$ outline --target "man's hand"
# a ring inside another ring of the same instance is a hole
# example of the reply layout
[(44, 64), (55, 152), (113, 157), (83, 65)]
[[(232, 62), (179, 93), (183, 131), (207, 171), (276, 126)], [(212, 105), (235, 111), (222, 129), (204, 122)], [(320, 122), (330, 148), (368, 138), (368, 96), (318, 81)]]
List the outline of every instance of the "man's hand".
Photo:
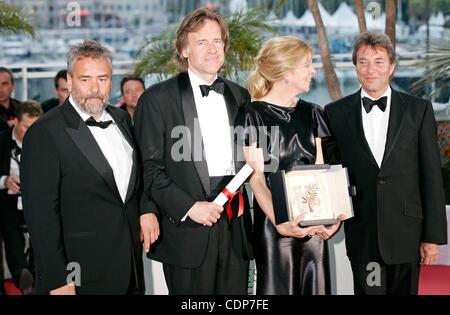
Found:
[(154, 243), (158, 238), (160, 233), (159, 224), (156, 215), (153, 213), (148, 213), (140, 216), (141, 239), (144, 243), (144, 251), (148, 253), (150, 249), (150, 245)]
[(70, 283), (64, 286), (50, 291), (50, 295), (76, 295), (76, 292), (74, 283)]
[(20, 191), (20, 180), (19, 176), (7, 176), (5, 180), (5, 186), (14, 193), (19, 193)]
[(190, 208), (188, 212), (188, 216), (194, 221), (205, 226), (209, 226), (210, 227), (218, 221), (223, 210), (223, 207), (218, 205), (211, 202), (201, 201), (203, 202), (197, 202)]
[(420, 253), (422, 260), (422, 264), (425, 265), (430, 265), (438, 260), (439, 254), (439, 245), (432, 243), (424, 243), (424, 242), (420, 244)]

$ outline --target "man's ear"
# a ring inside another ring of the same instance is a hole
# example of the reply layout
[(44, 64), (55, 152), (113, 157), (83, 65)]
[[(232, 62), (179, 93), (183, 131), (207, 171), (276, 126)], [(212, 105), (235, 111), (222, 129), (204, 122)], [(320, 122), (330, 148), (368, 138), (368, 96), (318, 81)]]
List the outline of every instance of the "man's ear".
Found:
[[(72, 91), (72, 76), (67, 73), (67, 87), (70, 94)], [(55, 91), (56, 93), (56, 88)]]
[(390, 64), (390, 73), (389, 77), (392, 78), (394, 72), (397, 66), (397, 62), (394, 62)]
[(186, 47), (182, 48), (181, 52), (183, 57), (187, 59), (188, 59), (189, 55), (189, 47)]

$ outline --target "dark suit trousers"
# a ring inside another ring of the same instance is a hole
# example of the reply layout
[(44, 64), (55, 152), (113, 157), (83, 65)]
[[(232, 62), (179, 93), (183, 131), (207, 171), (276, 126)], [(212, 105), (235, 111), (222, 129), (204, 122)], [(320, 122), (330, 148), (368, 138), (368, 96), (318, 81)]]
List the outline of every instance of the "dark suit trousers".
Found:
[(4, 284), (4, 278), (3, 273), (4, 275), (3, 264), (3, 241), (1, 237), (1, 226), (0, 229), (0, 295), (5, 295)]
[(407, 263), (403, 264), (387, 265), (383, 263), (376, 263), (379, 265), (373, 265), (368, 268), (367, 264), (362, 264), (352, 263), (353, 278), (355, 295), (417, 295), (418, 291), (420, 264), (418, 263)]
[[(164, 274), (170, 295), (247, 295), (249, 262), (237, 256), (232, 249), (230, 228), (228, 224), (225, 204), (224, 211), (218, 222), (211, 227), (203, 227), (210, 229), (208, 243), (204, 261), (200, 267), (194, 269), (177, 267), (172, 265), (163, 264)], [(216, 187), (224, 187), (224, 185), (215, 182), (214, 178), (211, 178), (211, 195), (216, 196), (221, 191)]]
[(23, 214), (17, 210), (17, 196), (13, 195), (8, 195), (4, 194), (1, 199), (1, 215), (0, 220), (2, 236), (4, 241), (5, 249), (5, 256), (14, 281), (18, 286), (18, 279), (22, 270), (29, 267), (24, 252), (25, 248), (25, 241), (23, 232), (21, 227), (24, 223)]

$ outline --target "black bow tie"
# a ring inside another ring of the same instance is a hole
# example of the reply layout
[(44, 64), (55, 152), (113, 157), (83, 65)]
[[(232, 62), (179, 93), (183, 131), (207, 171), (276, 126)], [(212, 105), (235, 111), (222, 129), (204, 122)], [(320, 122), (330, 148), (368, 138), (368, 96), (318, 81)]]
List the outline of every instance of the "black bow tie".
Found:
[(17, 157), (21, 154), (21, 150), (23, 149), (20, 148), (15, 140), (13, 140), (12, 143), (13, 154), (16, 158)]
[(104, 121), (99, 122), (97, 121), (91, 116), (85, 122), (87, 126), (90, 126), (99, 127), (103, 129), (107, 128), (112, 122), (112, 120)]
[(201, 85), (199, 86), (202, 94), (202, 97), (208, 96), (210, 91), (212, 90), (219, 94), (224, 94), (224, 82), (219, 78), (217, 78), (210, 86), (206, 85)]
[(368, 113), (372, 110), (373, 106), (377, 105), (380, 109), (380, 110), (384, 112), (386, 110), (387, 102), (387, 95), (376, 100), (371, 100), (371, 99), (367, 97), (363, 97), (362, 102), (363, 100), (363, 105), (365, 109), (366, 113)]

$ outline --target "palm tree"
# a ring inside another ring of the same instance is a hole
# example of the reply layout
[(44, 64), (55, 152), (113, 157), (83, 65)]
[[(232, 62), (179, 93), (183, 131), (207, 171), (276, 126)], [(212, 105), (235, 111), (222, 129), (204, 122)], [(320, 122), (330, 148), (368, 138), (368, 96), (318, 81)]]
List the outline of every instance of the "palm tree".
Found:
[(328, 87), (328, 91), (330, 96), (333, 101), (341, 98), (342, 94), (337, 76), (332, 63), (331, 58), (327, 35), (321, 16), (317, 1), (318, 0), (308, 0), (308, 5), (311, 12), (314, 17), (316, 25), (321, 55), (322, 64), (326, 82)]
[[(226, 57), (226, 61), (221, 71), (222, 75), (240, 81), (240, 74), (252, 69), (254, 64), (253, 59), (256, 55), (262, 43), (264, 32), (274, 33), (274, 29), (266, 22), (266, 11), (261, 8), (255, 8), (246, 13), (241, 12), (226, 18), (228, 25), (231, 39), (230, 43), (230, 47)], [(173, 45), (175, 38), (175, 28), (170, 28), (169, 30), (147, 41), (137, 54), (143, 58), (135, 67), (135, 74), (140, 75), (155, 74), (158, 76), (158, 80), (162, 80), (176, 73), (176, 66), (174, 58), (175, 53), (175, 49)]]
[(365, 11), (364, 4), (363, 0), (355, 0), (355, 7), (358, 20), (358, 23), (360, 32), (365, 32), (367, 29), (365, 17), (364, 13)]
[(396, 38), (396, 28), (395, 30), (396, 24), (396, 1), (394, 0), (386, 0), (386, 9), (385, 7), (386, 12), (385, 33), (390, 39), (395, 50)]
[(0, 0), (0, 35), (4, 35), (20, 33), (22, 32), (27, 33), (34, 38), (36, 34), (34, 26), (30, 22), (28, 17), (21, 8), (16, 6), (7, 4)]

